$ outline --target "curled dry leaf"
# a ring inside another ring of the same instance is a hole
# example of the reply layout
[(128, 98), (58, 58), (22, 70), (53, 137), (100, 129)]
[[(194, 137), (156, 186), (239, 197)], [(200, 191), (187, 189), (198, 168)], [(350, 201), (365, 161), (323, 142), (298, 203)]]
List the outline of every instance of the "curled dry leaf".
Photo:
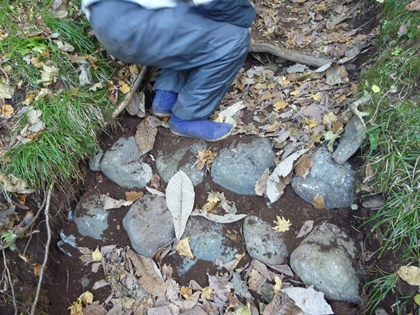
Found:
[(314, 198), (312, 202), (312, 205), (317, 209), (321, 209), (325, 208), (325, 204), (323, 196), (317, 194)]
[(166, 190), (166, 200), (167, 206), (172, 215), (174, 224), (176, 238), (179, 240), (182, 236), (185, 230), (186, 225), (189, 217), (193, 209), (195, 196), (194, 188), (192, 183), (189, 177), (182, 171), (178, 171), (169, 181)]
[(141, 156), (152, 150), (154, 145), (155, 140), (157, 133), (157, 129), (156, 127), (152, 127), (148, 120), (147, 119), (143, 119), (143, 120), (138, 126), (136, 130), (135, 139), (137, 145), (139, 149), (140, 153)]
[(189, 242), (190, 238), (188, 237), (187, 237), (180, 240), (176, 243), (175, 249), (178, 253), (179, 255), (188, 257), (190, 259), (194, 259), (194, 257), (190, 247)]

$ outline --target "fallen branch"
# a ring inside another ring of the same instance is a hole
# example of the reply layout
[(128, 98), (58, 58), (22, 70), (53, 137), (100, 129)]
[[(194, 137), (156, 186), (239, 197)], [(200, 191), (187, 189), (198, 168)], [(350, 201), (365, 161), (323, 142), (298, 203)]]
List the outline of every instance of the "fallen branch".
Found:
[(32, 303), (31, 311), (30, 315), (35, 315), (36, 306), (38, 301), (43, 277), (43, 273), (47, 263), (48, 259), (50, 243), (51, 243), (51, 231), (49, 223), (49, 212), (51, 196), (53, 190), (54, 184), (55, 183), (52, 183), (49, 188), (46, 200), (46, 205), (44, 211), (47, 230), (47, 243), (46, 241), (45, 249), (44, 260), (40, 271), (38, 284), (33, 304)]
[(143, 67), (140, 73), (135, 80), (129, 91), (124, 99), (114, 111), (112, 115), (114, 119), (127, 107), (133, 97), (135, 92), (136, 92), (144, 78), (149, 68), (147, 66), (143, 66)]
[(14, 315), (18, 315), (18, 311), (15, 296), (13, 284), (13, 282), (11, 278), (10, 272), (7, 266), (6, 255), (5, 256), (5, 251), (3, 248), (2, 252), (4, 264), (4, 270), (6, 271), (12, 294), (12, 297), (14, 309)]
[(320, 67), (332, 62), (332, 60), (312, 56), (303, 54), (295, 51), (279, 47), (272, 44), (261, 42), (255, 42), (251, 44), (249, 51), (256, 53), (268, 53), (290, 61), (298, 63), (316, 67)]

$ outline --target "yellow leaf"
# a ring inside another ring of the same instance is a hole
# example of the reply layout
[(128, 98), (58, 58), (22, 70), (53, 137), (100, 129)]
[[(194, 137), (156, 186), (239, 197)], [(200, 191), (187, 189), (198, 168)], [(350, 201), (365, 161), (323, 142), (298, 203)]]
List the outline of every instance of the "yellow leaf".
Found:
[(11, 116), (13, 113), (14, 112), (14, 108), (10, 105), (6, 104), (7, 105), (2, 105), (0, 109), (0, 115), (2, 115)]
[(414, 302), (418, 305), (420, 305), (420, 294), (416, 294), (414, 297)]
[(202, 297), (206, 299), (208, 299), (212, 296), (213, 292), (213, 289), (209, 286), (208, 286), (204, 288), (202, 292)]
[(124, 94), (128, 93), (130, 91), (130, 87), (123, 81), (120, 80), (119, 83), (120, 85), (119, 90)]
[(278, 129), (280, 125), (279, 121), (275, 121), (274, 123), (267, 127), (266, 132), (273, 132)]
[(85, 291), (82, 295), (80, 295), (79, 299), (83, 302), (81, 303), (87, 304), (91, 304), (93, 301), (93, 294), (89, 291)]
[(274, 110), (277, 111), (281, 109), (285, 109), (283, 108), (287, 107), (288, 103), (283, 100), (281, 100), (274, 105)]
[(279, 232), (284, 232), (288, 231), (290, 226), (291, 226), (290, 220), (288, 220), (283, 217), (276, 216), (277, 220), (275, 221), (273, 221), (276, 225), (273, 229)]
[(372, 86), (372, 90), (375, 94), (376, 93), (380, 92), (380, 88), (376, 85), (374, 85)]
[(420, 284), (420, 268), (419, 268), (415, 266), (403, 266), (398, 269), (397, 273), (400, 278), (405, 281), (409, 284), (413, 286), (419, 286)]
[(183, 286), (183, 287), (180, 288), (180, 292), (185, 299), (186, 299), (192, 295), (193, 293), (191, 288)]
[(312, 205), (317, 209), (321, 209), (325, 207), (325, 204), (323, 196), (317, 194), (314, 198), (312, 202)]
[(92, 254), (92, 261), (95, 262), (100, 262), (102, 259), (103, 255), (100, 251), (98, 247), (97, 247), (95, 251)]
[(278, 293), (282, 288), (282, 280), (277, 276), (275, 276), (275, 284), (273, 288), (274, 293)]
[(324, 115), (323, 120), (323, 124), (328, 125), (329, 123), (337, 121), (337, 116), (332, 112), (327, 113), (329, 114)]
[(83, 307), (80, 301), (81, 300), (79, 300), (75, 302), (68, 308), (70, 311), (70, 315), (83, 315)]
[(320, 101), (322, 99), (322, 95), (321, 93), (317, 93), (315, 94), (314, 94), (310, 96), (313, 100), (318, 101)]
[(193, 259), (194, 257), (189, 244), (189, 237), (187, 237), (183, 239), (180, 239), (177, 243), (175, 247), (175, 250), (179, 252), (178, 253), (179, 255), (188, 257), (189, 259)]
[(318, 122), (316, 120), (312, 120), (306, 117), (305, 116), (305, 121), (307, 125), (303, 128), (308, 129), (312, 129), (318, 126)]
[(289, 94), (295, 96), (300, 94), (302, 92), (300, 91), (302, 90), (298, 89), (293, 91)]

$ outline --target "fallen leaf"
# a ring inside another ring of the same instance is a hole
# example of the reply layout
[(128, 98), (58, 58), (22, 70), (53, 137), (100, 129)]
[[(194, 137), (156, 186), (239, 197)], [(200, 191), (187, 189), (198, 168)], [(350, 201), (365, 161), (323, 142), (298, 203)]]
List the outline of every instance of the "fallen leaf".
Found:
[(249, 301), (246, 306), (239, 308), (236, 310), (235, 309), (234, 315), (251, 315), (251, 311), (250, 304)]
[(82, 303), (85, 304), (91, 304), (93, 301), (93, 295), (90, 291), (86, 291), (81, 295), (80, 295), (79, 299), (81, 299)]
[(297, 315), (302, 314), (302, 310), (296, 306), (295, 302), (284, 292), (281, 291), (275, 294), (273, 298), (270, 302), (265, 308), (262, 314), (265, 315)]
[(248, 286), (250, 290), (257, 291), (259, 287), (265, 283), (266, 282), (266, 278), (257, 271), (258, 270), (252, 269), (249, 276), (248, 281)]
[(375, 92), (375, 94), (380, 92), (381, 88), (380, 90), (379, 86), (375, 85), (372, 85), (372, 90), (374, 94)]
[(135, 191), (131, 191), (129, 192), (125, 192), (126, 200), (129, 201), (135, 201), (143, 197), (144, 195), (145, 194), (141, 191), (137, 192)]
[(0, 109), (0, 115), (10, 116), (14, 113), (14, 109), (11, 105), (7, 104), (6, 105), (2, 105)]
[(275, 279), (275, 284), (273, 288), (274, 293), (277, 294), (282, 288), (283, 284), (281, 279), (279, 278), (281, 277), (275, 276), (274, 281)]
[(213, 289), (209, 286), (208, 286), (204, 288), (202, 292), (202, 297), (206, 299), (210, 299), (210, 298), (213, 294), (214, 293)]
[(337, 121), (337, 116), (332, 112), (330, 112), (325, 115), (324, 114), (323, 120), (323, 124), (327, 125), (333, 122)]
[(191, 213), (192, 216), (201, 216), (206, 218), (211, 221), (224, 224), (235, 222), (240, 220), (247, 216), (246, 214), (233, 214), (229, 213), (224, 215), (219, 215), (213, 214), (205, 211), (197, 210), (196, 210)]
[(416, 294), (414, 297), (414, 302), (418, 305), (420, 305), (420, 294)]
[(83, 310), (83, 315), (105, 315), (107, 314), (107, 310), (101, 305), (100, 306), (99, 301), (96, 301), (91, 304), (86, 306)]
[(42, 265), (38, 264), (33, 264), (32, 267), (33, 267), (33, 271), (35, 276), (39, 276), (41, 271)]
[(277, 220), (275, 221), (273, 221), (276, 225), (273, 229), (279, 232), (284, 232), (288, 231), (291, 225), (290, 220), (285, 219), (284, 217), (276, 216)]
[(13, 96), (14, 92), (14, 88), (10, 87), (8, 84), (0, 82), (0, 98), (9, 99), (11, 99)]
[(92, 261), (95, 262), (100, 262), (102, 259), (103, 255), (99, 249), (98, 246), (95, 251), (92, 252)]
[(275, 103), (273, 107), (275, 111), (279, 111), (281, 109), (285, 109), (283, 108), (287, 107), (288, 103), (283, 100), (278, 101), (276, 104)]
[(366, 165), (365, 174), (365, 178), (363, 179), (363, 183), (367, 183), (369, 181), (374, 177), (374, 172), (371, 165), (369, 161), (368, 161)]
[(135, 140), (140, 152), (141, 157), (142, 156), (153, 149), (157, 133), (157, 128), (151, 126), (147, 119), (143, 119), (143, 120), (137, 127), (135, 136)]
[(297, 235), (296, 238), (298, 238), (302, 237), (306, 235), (312, 230), (314, 221), (312, 220), (309, 220), (305, 221)]
[(317, 194), (314, 198), (312, 202), (312, 204), (316, 209), (320, 209), (325, 208), (325, 204), (323, 196)]
[(420, 284), (420, 268), (415, 266), (401, 266), (397, 271), (398, 276), (409, 284), (413, 286), (419, 286)]
[(405, 6), (405, 10), (406, 9), (410, 11), (416, 11), (420, 10), (420, 0), (416, 0), (414, 1), (413, 1)]
[(187, 237), (177, 241), (175, 248), (179, 255), (188, 257), (190, 259), (194, 259), (194, 257), (190, 247), (189, 242), (190, 239), (191, 238)]
[(288, 288), (282, 289), (281, 293), (282, 292), (286, 293), (305, 314), (318, 315), (330, 314), (334, 314), (329, 304), (325, 300), (324, 293), (316, 291), (311, 287), (307, 288), (293, 287)]
[(306, 177), (314, 163), (310, 158), (310, 155), (308, 154), (303, 154), (296, 163), (295, 168), (295, 174), (304, 178)]
[(179, 240), (183, 234), (189, 217), (193, 209), (195, 196), (194, 188), (192, 183), (189, 177), (182, 171), (178, 171), (169, 181), (166, 190), (166, 200), (167, 206), (172, 215), (174, 224), (176, 238)]
[(118, 200), (110, 197), (106, 194), (101, 194), (100, 197), (102, 204), (104, 210), (115, 209), (117, 209), (124, 206), (129, 206), (133, 204), (134, 200), (130, 200), (130, 201), (122, 199), (120, 199)]
[(127, 94), (130, 90), (130, 88), (124, 81), (120, 80), (119, 83), (120, 86), (119, 89), (123, 94)]
[(267, 182), (270, 175), (270, 172), (268, 168), (266, 168), (263, 173), (258, 179), (256, 182), (254, 190), (258, 196), (262, 196), (266, 194)]
[(0, 182), (2, 182), (4, 190), (10, 192), (22, 194), (29, 194), (35, 191), (34, 189), (28, 189), (27, 184), (23, 181), (25, 180), (16, 177), (11, 174), (7, 176), (0, 174)]
[(199, 170), (201, 170), (205, 167), (207, 168), (205, 169), (210, 169), (210, 167), (213, 162), (217, 156), (217, 153), (214, 153), (209, 149), (206, 150), (198, 151), (197, 157), (196, 155), (197, 160), (195, 163), (195, 164)]

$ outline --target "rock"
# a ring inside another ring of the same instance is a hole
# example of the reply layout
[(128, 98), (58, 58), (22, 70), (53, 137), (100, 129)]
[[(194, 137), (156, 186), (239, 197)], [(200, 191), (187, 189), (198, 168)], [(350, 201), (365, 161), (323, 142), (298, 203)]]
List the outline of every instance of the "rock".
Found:
[(271, 142), (265, 138), (257, 138), (248, 143), (240, 143), (237, 145), (233, 144), (228, 148), (223, 149), (218, 155), (213, 163), (211, 172), (213, 181), (227, 189), (238, 194), (249, 195), (256, 195), (254, 188), (257, 180), (263, 173), (266, 168), (270, 168), (274, 166), (274, 160), (275, 154), (272, 148)]
[(140, 153), (134, 137), (127, 138), (119, 138), (114, 144), (104, 155), (100, 164), (100, 167), (105, 176), (120, 186), (127, 188), (143, 188), (152, 179), (152, 171), (150, 166), (140, 161)]
[(361, 201), (362, 205), (364, 208), (377, 209), (381, 207), (385, 204), (385, 199), (383, 195), (381, 194), (375, 194), (377, 195), (368, 196), (361, 198)]
[(160, 247), (170, 243), (175, 237), (175, 232), (171, 213), (167, 208), (165, 199), (163, 197), (152, 195), (146, 195), (133, 204), (123, 219), (123, 226), (129, 236), (132, 247), (139, 254), (148, 257), (153, 257)]
[(278, 265), (284, 262), (285, 258), (289, 256), (289, 252), (284, 241), (283, 234), (276, 231), (267, 223), (258, 217), (254, 216), (249, 216), (245, 219), (243, 229), (245, 242), (248, 253), (254, 258), (264, 263), (274, 265)]
[(353, 186), (355, 174), (349, 163), (338, 164), (334, 160), (331, 154), (325, 146), (321, 146), (316, 149), (311, 158), (314, 163), (308, 174), (305, 178), (297, 176), (292, 179), (291, 185), (295, 193), (300, 197), (309, 203), (313, 202), (315, 196), (319, 195), (323, 197), (326, 209), (330, 209), (348, 207), (352, 205), (354, 197)]
[(167, 183), (169, 182), (170, 178), (174, 175), (180, 170), (184, 171), (188, 175), (192, 182), (194, 186), (198, 185), (203, 180), (204, 174), (204, 170), (200, 170), (196, 167), (193, 167), (194, 163), (196, 162), (198, 151), (206, 150), (207, 147), (205, 143), (200, 141), (198, 141), (189, 147), (184, 147), (172, 153), (159, 151), (156, 161), (156, 167), (159, 174), (162, 179)]
[(96, 148), (94, 153), (89, 162), (89, 167), (91, 171), (101, 171), (100, 162), (103, 156), (104, 152), (99, 146), (98, 148)]
[(323, 292), (328, 299), (335, 301), (343, 301), (355, 303), (360, 302), (359, 289), (359, 280), (351, 262), (355, 257), (356, 251), (353, 240), (352, 240), (334, 224), (324, 222), (319, 226), (315, 227), (312, 231), (293, 252), (290, 257), (290, 264), (292, 269), (299, 277), (306, 286), (313, 286), (317, 290)]
[(108, 212), (103, 209), (102, 203), (100, 199), (100, 195), (94, 190), (88, 190), (82, 197), (77, 205), (75, 209), (75, 218), (74, 220), (77, 226), (79, 233), (83, 236), (89, 236), (96, 239), (101, 240), (103, 232), (108, 228), (107, 217), (108, 219)]
[(223, 224), (210, 221), (202, 217), (190, 217), (186, 226), (186, 230), (182, 238), (189, 237), (190, 239), (190, 247), (194, 255), (194, 259), (189, 259), (185, 257), (183, 259), (182, 265), (178, 267), (178, 272), (181, 276), (187, 272), (197, 261), (198, 259), (214, 263), (217, 258), (221, 258), (222, 262), (226, 263), (234, 259), (234, 255), (238, 252), (240, 252), (240, 248), (236, 248), (233, 242), (224, 237), (223, 230)]
[(348, 160), (360, 147), (366, 137), (365, 132), (365, 127), (363, 121), (358, 116), (354, 115), (350, 121), (346, 126), (344, 130), (344, 134), (340, 137), (339, 144), (333, 154), (333, 158), (338, 164), (342, 164)]

